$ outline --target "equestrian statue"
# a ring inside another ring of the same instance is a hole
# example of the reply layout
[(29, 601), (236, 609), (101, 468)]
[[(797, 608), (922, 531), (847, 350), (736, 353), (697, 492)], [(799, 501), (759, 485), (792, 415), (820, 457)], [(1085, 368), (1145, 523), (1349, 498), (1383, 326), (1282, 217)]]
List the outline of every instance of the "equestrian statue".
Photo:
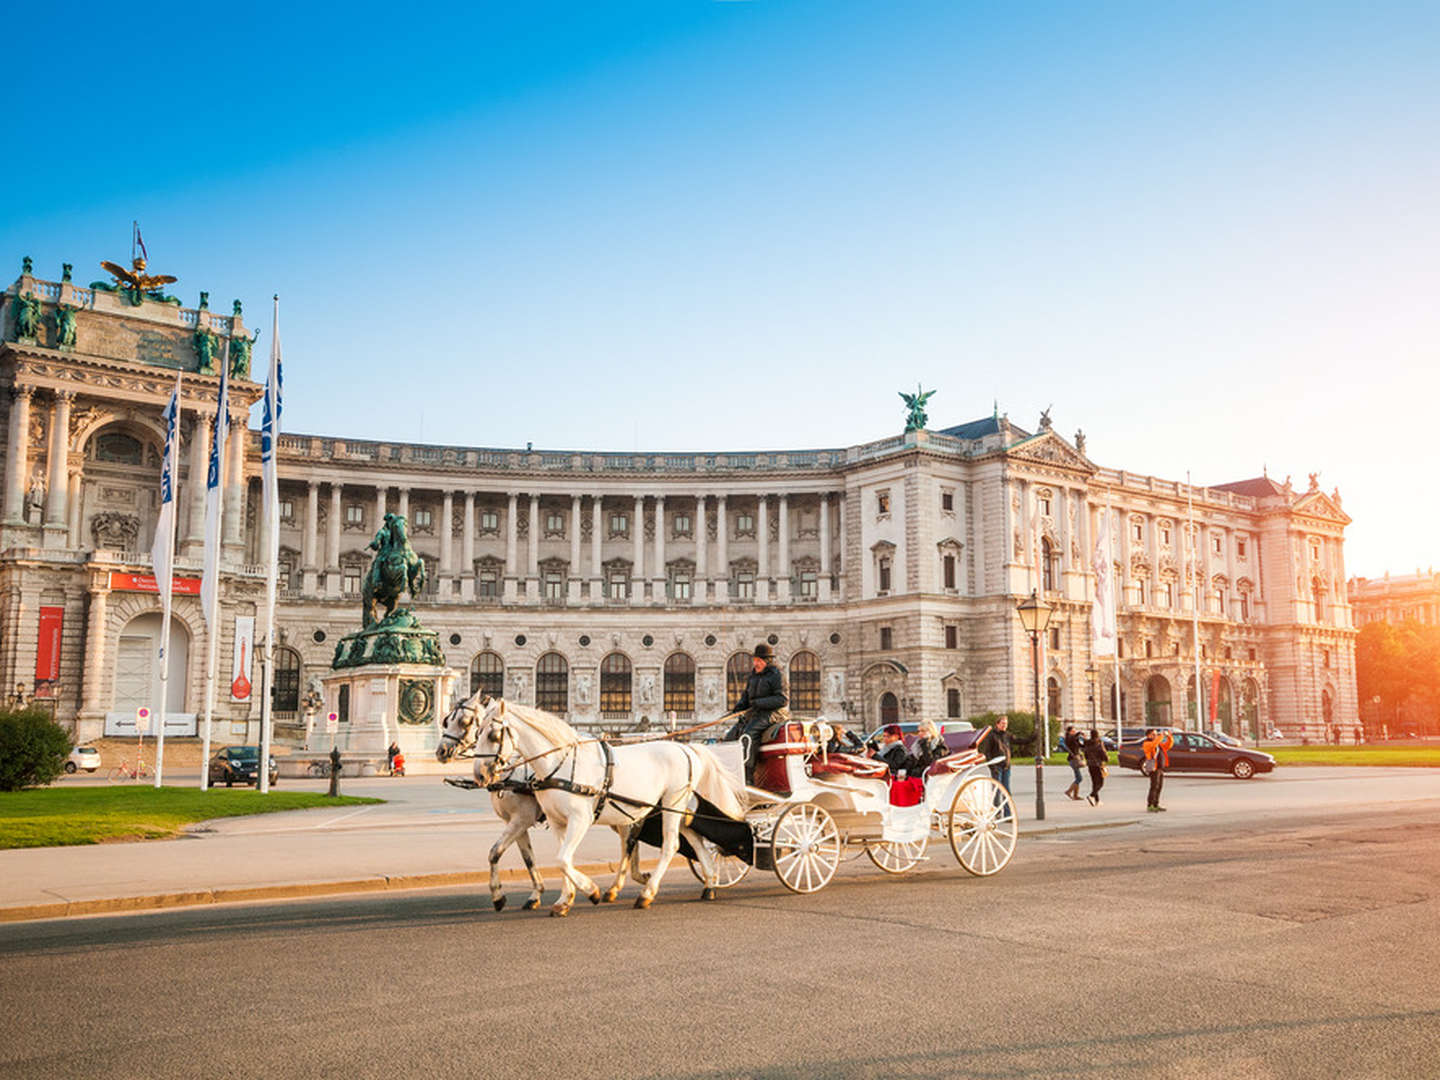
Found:
[[(379, 623), (389, 622), (396, 613), (396, 606), (402, 594), (408, 590), (412, 598), (417, 598), (425, 583), (424, 561), (413, 549), (408, 541), (406, 517), (392, 513), (386, 513), (383, 524), (368, 547), (377, 553), (362, 583), (362, 619), (364, 628), (368, 629)], [(377, 603), (384, 607), (384, 617), (376, 619), (375, 607)]]

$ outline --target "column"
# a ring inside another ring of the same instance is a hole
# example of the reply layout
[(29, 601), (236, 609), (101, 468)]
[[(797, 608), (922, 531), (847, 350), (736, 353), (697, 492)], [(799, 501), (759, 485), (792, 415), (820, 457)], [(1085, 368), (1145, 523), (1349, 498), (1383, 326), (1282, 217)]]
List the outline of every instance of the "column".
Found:
[(525, 602), (529, 604), (539, 604), (541, 599), (540, 590), (540, 496), (533, 493), (530, 497), (530, 531), (526, 537), (525, 552)]
[(718, 605), (728, 602), (729, 592), (728, 530), (726, 496), (720, 493), (717, 497), (716, 511), (717, 533), (717, 542), (715, 576), (715, 600)]
[(103, 675), (106, 668), (105, 649), (105, 633), (108, 603), (108, 590), (97, 585), (92, 588), (89, 595), (89, 606), (84, 646), (85, 656), (82, 679), (82, 712), (91, 716), (99, 716), (104, 712), (101, 695)]
[(638, 605), (644, 602), (645, 585), (644, 572), (643, 523), (644, 497), (638, 494), (634, 499), (633, 515), (631, 520), (632, 536), (632, 558), (631, 601), (632, 605)]
[(708, 603), (708, 572), (707, 555), (708, 537), (706, 523), (706, 496), (698, 493), (695, 498), (695, 509), (693, 524), (695, 530), (696, 562), (695, 576), (692, 585), (692, 602), (696, 604)]
[(829, 493), (820, 493), (819, 525), (820, 529), (820, 554), (821, 568), (818, 578), (818, 601), (823, 604), (832, 601), (832, 584), (831, 519)]
[(245, 541), (247, 487), (244, 476), (245, 457), (248, 443), (248, 432), (244, 416), (232, 414), (226, 442), (226, 477), (224, 498), (223, 545), (225, 557), (231, 561), (242, 561)]
[(387, 486), (377, 486), (375, 490), (375, 529), (378, 532), (384, 521), (387, 510), (386, 504), (387, 500)]
[(657, 603), (666, 603), (666, 583), (668, 574), (665, 545), (665, 496), (657, 495), (654, 500), (654, 533), (652, 573), (652, 595)]
[(307, 484), (307, 490), (302, 547), (301, 569), (303, 582), (302, 587), (305, 595), (315, 595), (317, 582), (318, 514), (318, 500), (319, 482), (311, 480)]
[(453, 491), (446, 490), (442, 496), (441, 521), (437, 524), (440, 538), (440, 552), (438, 572), (439, 579), (438, 584), (440, 596), (446, 599), (452, 598), (454, 593), (451, 581), (453, 577), (453, 514), (454, 510)]
[(475, 574), (475, 492), (465, 491), (463, 503), (462, 550), (461, 583), (461, 599), (468, 602), (474, 599)]
[(398, 498), (397, 513), (402, 517), (406, 518), (408, 526), (409, 506), (409, 492), (407, 488), (401, 488), (398, 492)]
[(71, 406), (75, 395), (70, 391), (57, 391), (51, 409), (47, 491), (44, 521), (47, 532), (46, 546), (63, 546), (63, 537), (68, 515), (68, 455)]
[(334, 597), (340, 595), (341, 587), (340, 561), (341, 525), (343, 511), (342, 502), (342, 484), (332, 483), (330, 487), (331, 498), (327, 522), (327, 549), (325, 567), (326, 581), (324, 591), (326, 595)]
[(516, 601), (518, 594), (517, 509), (518, 492), (507, 492), (505, 578), (503, 599), (508, 604)]
[(582, 574), (581, 521), (582, 517), (581, 496), (577, 494), (572, 494), (571, 509), (567, 526), (570, 533), (570, 555), (566, 586), (567, 605), (578, 605), (580, 598), (580, 585)]
[(90, 546), (80, 538), (83, 512), (83, 465), (74, 465), (70, 474), (70, 516), (67, 546), (73, 548)]
[(603, 597), (602, 535), (603, 521), (603, 496), (592, 496), (591, 512), (592, 516), (591, 564), (591, 602), (599, 602)]
[(33, 389), (27, 386), (17, 386), (11, 389), (12, 401), (6, 467), (6, 482), (4, 502), (4, 519), (8, 524), (23, 524), (25, 488), (28, 478), (28, 446), (30, 422), (30, 409)]
[(778, 543), (779, 549), (777, 583), (777, 598), (779, 603), (789, 603), (791, 598), (791, 579), (792, 575), (790, 558), (789, 539), (788, 495), (783, 493), (779, 497), (779, 532)]
[(770, 603), (770, 575), (768, 537), (769, 531), (769, 519), (768, 496), (761, 493), (757, 498), (756, 532), (757, 536), (757, 562), (756, 603), (765, 604)]
[(211, 441), (212, 423), (210, 414), (203, 410), (197, 410), (191, 426), (188, 496), (189, 515), (185, 531), (184, 549), (189, 553), (203, 551), (206, 486), (208, 474), (208, 448)]
[(846, 498), (845, 493), (841, 492), (836, 504), (837, 534), (839, 538), (837, 570), (836, 574), (838, 590), (837, 600), (844, 600), (847, 595), (846, 582), (847, 568), (845, 564), (846, 541), (845, 522)]
[(1225, 550), (1225, 574), (1229, 584), (1228, 590), (1229, 596), (1229, 608), (1221, 613), (1223, 618), (1230, 619), (1237, 617), (1239, 591), (1236, 579), (1234, 559), (1235, 559), (1235, 531), (1227, 526), (1222, 533)]

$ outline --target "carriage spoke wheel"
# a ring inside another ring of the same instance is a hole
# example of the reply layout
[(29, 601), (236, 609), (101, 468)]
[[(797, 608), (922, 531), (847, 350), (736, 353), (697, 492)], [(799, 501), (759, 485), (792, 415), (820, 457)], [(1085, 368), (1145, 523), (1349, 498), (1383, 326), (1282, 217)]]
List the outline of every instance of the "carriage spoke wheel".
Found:
[[(738, 857), (722, 853), (711, 841), (702, 840), (706, 852), (715, 866), (717, 875), (716, 886), (720, 888), (727, 888), (739, 883), (748, 873), (752, 866)], [(704, 885), (704, 879), (700, 865), (695, 859), (687, 859), (692, 874)]]
[(1014, 804), (1008, 792), (993, 778), (981, 776), (970, 779), (962, 784), (956, 793), (948, 815), (948, 831), (951, 847), (961, 865), (970, 873), (977, 876), (987, 876), (997, 873), (1010, 861), (1015, 849), (1018, 827)]
[(928, 835), (915, 841), (902, 842), (896, 841), (867, 844), (866, 853), (874, 864), (884, 872), (892, 874), (901, 874), (911, 869), (923, 859), (928, 842)]
[(811, 893), (823, 888), (832, 878), (839, 864), (842, 846), (838, 829), (831, 815), (822, 807), (812, 803), (798, 803), (787, 808), (775, 822), (772, 839), (775, 873), (787, 888), (798, 893)]

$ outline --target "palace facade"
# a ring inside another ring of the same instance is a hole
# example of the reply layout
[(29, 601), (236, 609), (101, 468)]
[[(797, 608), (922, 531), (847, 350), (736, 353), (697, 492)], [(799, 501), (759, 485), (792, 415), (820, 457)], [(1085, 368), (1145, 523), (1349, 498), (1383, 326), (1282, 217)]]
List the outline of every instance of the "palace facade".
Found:
[[(296, 724), (340, 637), (358, 628), (368, 544), (387, 510), (406, 515), (428, 579), (414, 609), (440, 639), (460, 683), (542, 706), (582, 723), (647, 724), (716, 718), (735, 697), (755, 642), (771, 641), (787, 673), (793, 708), (870, 728), (883, 721), (1031, 707), (1031, 646), (1014, 609), (1035, 589), (1054, 607), (1041, 680), (1050, 712), (1065, 719), (1114, 721), (1117, 701), (1127, 723), (1194, 724), (1195, 654), (1221, 726), (1247, 735), (1256, 724), (1314, 733), (1356, 715), (1353, 623), (1344, 574), (1341, 498), (1266, 478), (1200, 488), (1090, 461), (1082, 434), (1067, 441), (1044, 418), (1033, 432), (994, 415), (955, 427), (916, 430), (862, 445), (813, 450), (638, 453), (416, 445), (337, 435), (282, 434), (278, 446), (282, 490), (275, 710), (279, 724)], [(0, 682), (14, 698), (45, 700), (82, 740), (132, 724), (135, 709), (159, 700), (152, 661), (161, 623), (149, 556), (157, 512), (162, 407), (184, 371), (177, 594), (168, 707), (179, 734), (201, 710), (209, 633), (196, 594), (204, 529), (203, 480), (220, 364), (232, 365), (225, 492), (217, 718), (221, 742), (253, 737), (260, 677), (252, 658), (262, 597), (258, 436), (246, 421), (263, 388), (248, 377), (249, 336), (238, 303), (225, 317), (150, 294), (36, 278), (27, 266), (4, 294), (0, 355), (6, 442), (0, 550)], [(1112, 514), (1120, 662), (1092, 657), (1090, 619), (1095, 533), (1103, 514)], [(417, 746), (434, 727), (434, 715), (396, 717), (399, 734)]]
[(1407, 620), (1430, 625), (1440, 624), (1440, 574), (1432, 570), (1402, 575), (1386, 574), (1379, 578), (1354, 577), (1346, 585), (1358, 628), (1372, 622), (1386, 622), (1398, 625)]

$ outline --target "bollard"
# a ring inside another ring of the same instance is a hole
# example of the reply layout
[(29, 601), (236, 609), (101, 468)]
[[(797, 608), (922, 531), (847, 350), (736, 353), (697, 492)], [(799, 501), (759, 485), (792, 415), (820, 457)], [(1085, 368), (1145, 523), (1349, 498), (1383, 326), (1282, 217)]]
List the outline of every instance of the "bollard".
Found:
[(329, 792), (329, 796), (334, 797), (339, 795), (338, 784), (341, 768), (341, 757), (337, 747), (332, 746), (332, 750), (330, 754), (331, 770)]

